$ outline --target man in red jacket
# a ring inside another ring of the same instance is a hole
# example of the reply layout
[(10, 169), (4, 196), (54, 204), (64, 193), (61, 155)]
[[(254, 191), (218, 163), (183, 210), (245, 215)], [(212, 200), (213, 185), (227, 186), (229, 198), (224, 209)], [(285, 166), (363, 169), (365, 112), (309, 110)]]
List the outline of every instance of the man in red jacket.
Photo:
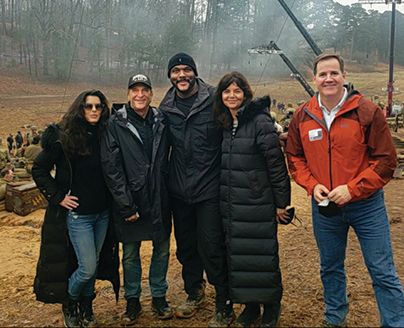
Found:
[(389, 225), (384, 200), (383, 187), (392, 177), (396, 164), (396, 154), (390, 133), (381, 109), (357, 92), (344, 86), (345, 75), (343, 58), (335, 54), (323, 54), (316, 58), (313, 71), (315, 84), (319, 92), (298, 109), (290, 122), (286, 150), (290, 172), (297, 183), (306, 189), (312, 200), (313, 229), (320, 254), (321, 268), (320, 272), (324, 290), (325, 312), (325, 326), (345, 326), (348, 309), (344, 263), (348, 231), (351, 226), (357, 235), (368, 270), (371, 276), (380, 314), (381, 326), (404, 327), (404, 293), (393, 262)]

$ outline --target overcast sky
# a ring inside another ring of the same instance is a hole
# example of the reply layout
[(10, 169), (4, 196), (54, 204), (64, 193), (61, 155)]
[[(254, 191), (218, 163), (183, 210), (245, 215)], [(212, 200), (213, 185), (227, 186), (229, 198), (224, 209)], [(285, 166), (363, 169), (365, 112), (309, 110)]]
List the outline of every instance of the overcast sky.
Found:
[[(362, 6), (366, 9), (372, 9), (377, 10), (381, 12), (383, 12), (387, 10), (391, 10), (391, 3), (387, 5), (385, 4), (378, 4), (368, 5), (364, 5)], [(334, 0), (344, 5), (348, 5), (360, 2), (357, 0)], [(399, 10), (404, 13), (404, 3), (402, 0), (402, 3), (396, 5), (397, 10)]]

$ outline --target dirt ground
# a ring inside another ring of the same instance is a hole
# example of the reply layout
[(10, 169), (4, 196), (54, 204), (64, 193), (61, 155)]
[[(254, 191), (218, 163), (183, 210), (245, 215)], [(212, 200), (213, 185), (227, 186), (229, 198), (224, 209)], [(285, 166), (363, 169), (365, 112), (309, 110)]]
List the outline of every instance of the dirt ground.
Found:
[[(31, 327), (55, 327), (63, 325), (60, 305), (48, 305), (36, 301), (32, 290), (32, 286), (39, 249), (40, 231), (44, 210), (39, 210), (23, 217), (7, 212), (0, 212), (0, 326)], [(302, 189), (293, 184), (293, 204), (303, 225), (280, 226), (279, 232), (281, 265), (284, 289), (282, 316), (280, 325), (284, 327), (298, 326), (311, 327), (319, 326), (323, 318), (322, 290), (319, 274), (319, 258), (312, 231), (309, 200)], [(57, 120), (78, 91), (89, 87), (83, 84), (65, 85), (26, 83), (21, 79), (10, 76), (2, 76), (0, 86), (0, 136), (5, 136), (26, 124), (33, 124), (41, 127), (45, 124)], [(348, 318), (349, 326), (362, 327), (374, 327), (379, 325), (377, 309), (370, 281), (355, 234), (350, 232), (346, 265), (350, 306)], [(143, 313), (135, 326), (176, 327), (205, 327), (214, 311), (214, 294), (211, 286), (207, 288), (208, 303), (194, 318), (186, 320), (174, 319), (162, 322), (154, 318), (150, 308), (151, 298), (147, 277), (151, 248), (150, 242), (145, 242), (141, 250), (144, 268), (142, 297)], [(390, 222), (395, 261), (398, 273), (404, 284), (404, 222), (403, 218), (404, 205), (403, 180), (394, 179), (386, 186), (385, 190)], [(118, 303), (115, 302), (111, 286), (105, 282), (97, 282), (97, 296), (94, 309), (100, 326), (123, 326), (121, 319), (125, 307), (122, 290)], [(168, 275), (169, 285), (168, 298), (172, 306), (177, 306), (186, 299), (181, 278), (181, 268), (175, 256), (175, 239), (172, 239), (170, 265)], [(112, 101), (125, 101), (125, 85), (106, 89), (107, 93)], [(279, 97), (294, 94), (293, 101), (302, 97), (298, 85)], [(156, 105), (165, 88), (155, 90)], [(279, 93), (283, 86), (278, 85), (267, 87)], [(236, 313), (240, 312), (241, 306), (235, 305)]]

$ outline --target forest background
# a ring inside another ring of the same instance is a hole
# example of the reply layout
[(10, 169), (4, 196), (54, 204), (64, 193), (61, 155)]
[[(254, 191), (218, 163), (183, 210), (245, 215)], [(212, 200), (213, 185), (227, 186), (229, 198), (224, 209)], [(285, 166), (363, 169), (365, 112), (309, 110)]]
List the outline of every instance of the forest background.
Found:
[[(0, 0), (0, 69), (4, 70), (17, 68), (29, 74), (33, 80), (60, 81), (94, 81), (111, 84), (127, 79), (131, 73), (140, 71), (148, 74), (155, 84), (166, 80), (166, 64), (171, 55), (179, 51), (185, 51), (197, 57), (199, 71), (210, 80), (217, 80), (225, 71), (238, 70), (254, 77), (255, 81), (263, 82), (270, 77), (289, 75), (289, 71), (278, 56), (267, 56), (249, 55), (247, 49), (275, 41), (278, 45), (301, 72), (308, 78), (314, 54), (277, 0)], [(389, 59), (389, 37), (391, 11), (364, 10), (360, 4), (344, 5), (332, 0), (315, 1), (303, 0), (284, 0), (288, 5), (322, 50), (338, 51), (349, 61), (370, 70), (378, 63), (387, 63)], [(395, 61), (399, 65), (404, 65), (404, 14), (398, 11), (396, 18), (397, 31)]]

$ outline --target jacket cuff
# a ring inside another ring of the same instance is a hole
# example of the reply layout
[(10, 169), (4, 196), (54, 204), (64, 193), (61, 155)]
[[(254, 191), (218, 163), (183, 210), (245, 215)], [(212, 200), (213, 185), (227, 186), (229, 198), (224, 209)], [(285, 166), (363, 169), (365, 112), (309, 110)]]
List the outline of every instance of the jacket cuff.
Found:
[(61, 205), (59, 204), (65, 197), (65, 193), (58, 191), (60, 192), (57, 192), (53, 195), (45, 194), (46, 197), (49, 202), (55, 205)]
[(124, 220), (128, 218), (138, 212), (138, 207), (136, 206), (131, 207), (133, 208), (126, 208), (119, 211), (121, 219)]

